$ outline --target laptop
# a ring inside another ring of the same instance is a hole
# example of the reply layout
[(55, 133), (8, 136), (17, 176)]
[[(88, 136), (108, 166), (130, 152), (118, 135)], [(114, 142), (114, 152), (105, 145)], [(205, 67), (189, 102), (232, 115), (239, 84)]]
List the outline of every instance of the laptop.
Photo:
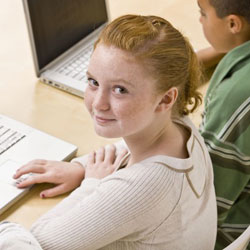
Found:
[(36, 75), (45, 83), (78, 96), (83, 97), (87, 84), (86, 73), (89, 59), (93, 49), (93, 45), (101, 31), (106, 25), (108, 21), (108, 12), (106, 0), (23, 0), (24, 10), (28, 29)]
[(45, 159), (50, 160), (65, 161), (69, 160), (75, 156), (77, 150), (76, 146), (52, 136), (8, 117), (0, 114), (0, 214), (2, 213), (29, 191), (30, 188), (20, 189), (16, 188), (16, 181), (12, 177), (18, 168), (29, 161), (36, 159)]

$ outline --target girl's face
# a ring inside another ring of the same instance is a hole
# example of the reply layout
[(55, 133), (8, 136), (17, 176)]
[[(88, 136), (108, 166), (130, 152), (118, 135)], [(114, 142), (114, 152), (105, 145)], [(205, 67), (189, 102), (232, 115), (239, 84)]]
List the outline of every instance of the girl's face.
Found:
[(135, 135), (146, 135), (147, 129), (154, 123), (157, 112), (156, 109), (160, 100), (160, 96), (157, 97), (155, 87), (156, 81), (142, 64), (138, 63), (133, 56), (133, 55), (120, 49), (102, 44), (98, 44), (92, 55), (88, 69), (87, 75), (88, 81), (88, 86), (85, 93), (85, 104), (93, 120), (95, 129), (98, 135), (109, 138), (118, 137), (127, 137)]

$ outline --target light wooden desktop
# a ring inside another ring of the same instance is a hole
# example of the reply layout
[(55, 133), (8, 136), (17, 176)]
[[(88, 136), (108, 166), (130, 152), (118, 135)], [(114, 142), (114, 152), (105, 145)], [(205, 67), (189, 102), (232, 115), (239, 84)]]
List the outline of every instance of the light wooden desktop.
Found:
[[(116, 140), (109, 140), (96, 136), (92, 126), (91, 120), (84, 106), (84, 100), (72, 95), (39, 82), (35, 75), (33, 65), (27, 30), (21, 0), (12, 0), (10, 1), (0, 1), (0, 30), (1, 34), (0, 45), (0, 113), (7, 115), (41, 130), (75, 144), (79, 147), (78, 155), (84, 154), (102, 145)], [(196, 49), (204, 48), (208, 45), (202, 33), (196, 0), (125, 0), (109, 0), (110, 15), (112, 20), (113, 19), (123, 14), (159, 15), (167, 19), (185, 35), (190, 38), (191, 42)], [(7, 220), (20, 223), (27, 228), (41, 215), (58, 203), (65, 195), (56, 198), (44, 199), (39, 198), (40, 191), (49, 186), (46, 184), (41, 184), (34, 187), (31, 192), (0, 216), (0, 220)], [(197, 126), (200, 121), (200, 116), (201, 108), (191, 117)], [(202, 93), (206, 88), (202, 88)]]

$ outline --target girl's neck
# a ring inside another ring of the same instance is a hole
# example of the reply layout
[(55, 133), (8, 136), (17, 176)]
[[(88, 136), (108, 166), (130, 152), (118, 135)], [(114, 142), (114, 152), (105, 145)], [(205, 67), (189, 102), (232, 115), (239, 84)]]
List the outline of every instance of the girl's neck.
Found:
[(186, 145), (188, 139), (190, 135), (190, 133), (184, 126), (177, 124), (170, 120), (167, 124), (160, 129), (153, 129), (153, 131), (149, 131), (140, 135), (132, 136), (124, 138), (125, 141), (130, 151), (131, 155), (129, 165), (131, 165), (141, 161), (152, 156), (157, 155), (164, 155), (172, 157), (181, 158), (187, 158), (188, 156)]

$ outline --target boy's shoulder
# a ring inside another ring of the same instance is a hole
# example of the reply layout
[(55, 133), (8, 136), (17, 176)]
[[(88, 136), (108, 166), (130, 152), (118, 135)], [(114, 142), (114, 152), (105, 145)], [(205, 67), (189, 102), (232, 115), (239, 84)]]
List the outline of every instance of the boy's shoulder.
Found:
[(249, 94), (250, 92), (249, 77), (250, 79), (249, 71), (250, 73), (250, 42), (236, 48), (232, 51), (227, 54), (222, 60), (217, 67), (211, 80), (210, 81), (210, 85), (206, 95), (205, 104), (205, 109), (206, 119), (207, 123), (211, 123), (215, 125), (214, 129), (219, 130), (221, 126), (223, 127), (226, 122), (232, 117), (232, 115), (238, 112), (240, 107), (244, 108), (248, 107), (250, 100)]
[(233, 81), (232, 83), (236, 81), (241, 81), (249, 78), (250, 60), (250, 41), (247, 42), (235, 48), (227, 53), (218, 65), (211, 79), (211, 85), (216, 85), (226, 80)]
[(225, 71), (230, 71), (235, 67), (240, 67), (237, 65), (244, 66), (250, 63), (250, 41), (248, 41), (236, 47), (227, 53), (223, 59), (221, 61), (218, 66), (218, 69), (223, 68), (225, 68)]

